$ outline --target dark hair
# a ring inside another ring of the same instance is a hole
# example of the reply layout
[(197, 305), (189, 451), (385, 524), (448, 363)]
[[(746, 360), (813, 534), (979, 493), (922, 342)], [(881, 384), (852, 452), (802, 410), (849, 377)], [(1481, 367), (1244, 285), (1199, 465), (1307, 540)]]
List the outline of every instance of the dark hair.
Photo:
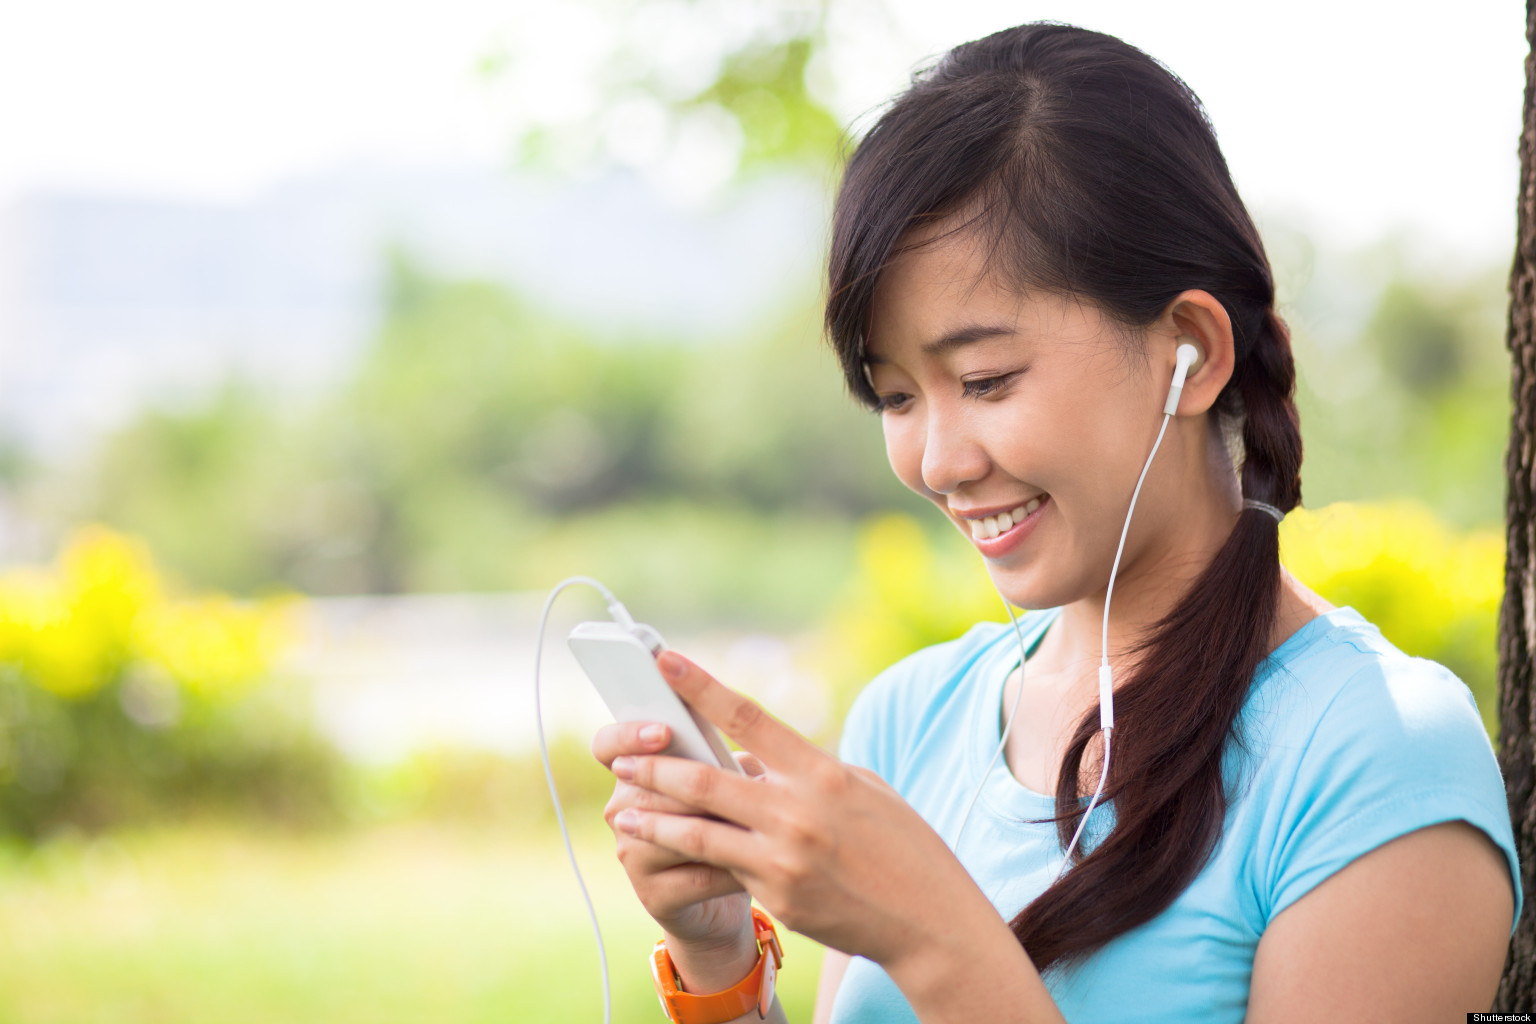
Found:
[[(1233, 373), (1214, 410), (1243, 424), (1242, 494), (1288, 511), (1300, 503), (1301, 440), (1293, 398), (1295, 374), (1288, 333), (1275, 313), (1272, 275), (1258, 232), (1239, 198), (1200, 101), (1184, 83), (1147, 54), (1111, 36), (1059, 24), (1035, 22), (959, 46), (913, 80), (857, 146), (845, 171), (833, 218), (826, 322), (851, 392), (867, 405), (876, 399), (863, 374), (863, 346), (877, 279), (913, 228), (955, 218), (990, 242), (989, 259), (1017, 284), (1077, 296), (1129, 327), (1149, 326), (1186, 289), (1203, 289), (1220, 301), (1231, 319), (1237, 356)], [(1117, 822), (1110, 835), (1012, 921), (1012, 929), (1039, 970), (1078, 959), (1163, 911), (1203, 868), (1221, 833), (1227, 803), (1222, 758), (1256, 669), (1267, 654), (1281, 590), (1276, 522), (1262, 510), (1245, 510), (1219, 552), (1173, 610), (1139, 642), (1140, 664), (1117, 692), (1116, 744), (1104, 799), (1115, 799)], [(1061, 766), (1056, 794), (1057, 825), (1064, 848), (1078, 819), (1081, 761), (1099, 726), (1096, 708), (1079, 723)]]

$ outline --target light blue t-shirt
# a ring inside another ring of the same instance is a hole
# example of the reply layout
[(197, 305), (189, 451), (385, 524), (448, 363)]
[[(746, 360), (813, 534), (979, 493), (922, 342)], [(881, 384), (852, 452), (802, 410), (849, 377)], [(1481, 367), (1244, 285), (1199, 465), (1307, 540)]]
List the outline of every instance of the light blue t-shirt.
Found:
[[(1396, 837), (1438, 823), (1463, 819), (1487, 833), (1508, 857), (1519, 915), (1519, 873), (1505, 795), (1496, 760), (1468, 688), (1442, 665), (1403, 655), (1353, 609), (1342, 608), (1314, 619), (1283, 643), (1260, 668), (1238, 721), (1248, 754), (1230, 742), (1223, 761), (1230, 796), (1223, 833), (1206, 866), (1176, 900), (1155, 919), (1121, 935), (1074, 967), (1047, 973), (1046, 982), (1070, 1024), (1142, 1022), (1241, 1022), (1245, 1016), (1253, 959), (1261, 934), (1276, 915), (1352, 860)], [(1062, 861), (1055, 825), (1028, 823), (1054, 814), (1054, 797), (1022, 787), (1000, 757), (981, 784), (986, 765), (999, 743), (1003, 684), (1020, 659), (1012, 627), (988, 622), (956, 640), (919, 651), (883, 672), (861, 693), (846, 722), (840, 750), (843, 760), (869, 768), (889, 782), (951, 845), (973, 791), (983, 785), (957, 855), (1007, 920), (1048, 887)], [(854, 957), (838, 989), (833, 1024), (898, 1024), (917, 1021), (903, 996), (878, 964)], [(1033, 612), (1021, 621), (1031, 653), (1059, 611)], [(1113, 805), (1097, 807), (1082, 842), (1089, 849), (1113, 826)]]

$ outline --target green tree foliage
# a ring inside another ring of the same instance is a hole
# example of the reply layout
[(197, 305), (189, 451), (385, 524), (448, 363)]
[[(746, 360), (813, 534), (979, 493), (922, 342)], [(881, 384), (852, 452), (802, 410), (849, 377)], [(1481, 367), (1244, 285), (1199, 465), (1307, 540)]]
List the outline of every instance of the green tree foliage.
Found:
[(683, 353), (677, 347), (642, 341), (602, 348), (571, 326), (551, 321), (502, 288), (486, 284), (436, 282), (397, 260), (388, 299), (388, 315), (374, 348), (336, 404), (331, 419), (349, 421), (348, 435), (366, 444), (380, 486), (403, 499), (398, 483), (430, 484), (434, 478), (472, 477), (512, 500), (549, 515), (617, 501), (649, 490), (661, 474), (658, 443), (683, 367)]
[(693, 353), (678, 384), (678, 401), (670, 412), (665, 455), (672, 489), (715, 502), (767, 509), (861, 515), (892, 506), (918, 509), (922, 504), (897, 483), (886, 461), (878, 420), (847, 399), (840, 370), (832, 351), (821, 342), (818, 313), (807, 307), (784, 323), (743, 344), (723, 345)]
[(86, 514), (140, 534), (178, 571), (199, 584), (249, 591), (278, 585), (325, 593), (536, 588), (579, 568), (661, 593), (660, 607), (692, 616), (764, 616), (771, 622), (806, 622), (823, 607), (851, 562), (850, 522), (878, 508), (914, 507), (885, 464), (878, 424), (845, 398), (834, 360), (820, 343), (815, 312), (804, 306), (746, 341), (697, 348), (661, 339), (598, 340), (491, 283), (437, 280), (396, 258), (383, 323), (353, 375), (310, 408), (283, 416), (274, 400), (240, 387), (228, 387), (199, 410), (149, 413), (108, 442), (88, 474)]
[(824, 40), (825, 6), (799, 29), (777, 37), (754, 35), (740, 48), (726, 55), (718, 77), (708, 88), (679, 104), (683, 110), (714, 104), (734, 118), (742, 133), (741, 169), (746, 172), (791, 163), (814, 167), (825, 166), (836, 152), (843, 132), (836, 119), (807, 88), (807, 64)]
[(1501, 520), (1504, 481), (1500, 448), (1509, 418), (1508, 361), (1502, 345), (1502, 275), (1489, 271), (1473, 274), (1412, 266), (1393, 245), (1359, 254), (1363, 268), (1341, 268), (1338, 283), (1375, 297), (1363, 316), (1340, 316), (1314, 295), (1326, 282), (1305, 291), (1291, 309), (1300, 375), (1299, 404), (1306, 450), (1303, 478), (1306, 503), (1317, 507), (1334, 501), (1406, 496), (1432, 505), (1440, 516), (1462, 526), (1485, 525)]
[(103, 521), (148, 536), (160, 557), (207, 585), (251, 588), (274, 581), (270, 567), (284, 557), (285, 539), (281, 534), (282, 508), (276, 500), (288, 471), (291, 447), (288, 428), (271, 398), (233, 381), (195, 408), (179, 410), (149, 409), (102, 445), (80, 484), (80, 493), (65, 515), (73, 521)]
[[(361, 554), (375, 567), (366, 582), (374, 590), (538, 587), (562, 569), (548, 565), (550, 551), (561, 552), (567, 566), (590, 565), (592, 549), (631, 547), (640, 563), (655, 537), (684, 522), (671, 552), (681, 555), (691, 536), (694, 556), (677, 564), (703, 571), (710, 550), (751, 547), (744, 537), (776, 516), (842, 516), (875, 508), (895, 495), (874, 423), (861, 423), (819, 354), (813, 320), (793, 317), (758, 341), (696, 349), (652, 338), (605, 344), (548, 318), (506, 291), (490, 285), (433, 281), (402, 265), (396, 271), (388, 319), (366, 361), (324, 418), (334, 475), (368, 498), (370, 522), (384, 524)], [(620, 550), (611, 550), (609, 564), (625, 562)]]
[[(841, 121), (812, 86), (812, 62), (827, 48), (830, 0), (802, 0), (750, 5), (731, 0), (650, 0), (642, 4), (589, 0), (572, 5), (593, 18), (618, 27), (602, 35), (612, 40), (602, 59), (576, 82), (538, 81), (539, 87), (589, 93), (593, 101), (585, 106), (569, 98), (550, 114), (524, 102), (514, 147), (523, 166), (567, 172), (608, 165), (651, 162), (688, 149), (689, 136), (701, 131), (723, 142), (734, 140), (733, 171), (745, 175), (794, 167), (820, 174), (836, 161), (843, 136)], [(543, 62), (530, 60), (531, 40), (523, 39), (487, 55), (481, 68), (491, 80), (509, 80), (525, 92), (536, 83), (518, 77), (523, 65)]]

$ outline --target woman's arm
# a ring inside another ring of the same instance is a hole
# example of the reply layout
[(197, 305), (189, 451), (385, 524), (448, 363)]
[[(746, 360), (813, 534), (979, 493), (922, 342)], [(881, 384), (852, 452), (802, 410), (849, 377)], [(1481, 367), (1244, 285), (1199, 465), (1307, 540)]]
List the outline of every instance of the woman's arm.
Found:
[(1505, 856), (1483, 832), (1461, 821), (1424, 828), (1389, 842), (1351, 862), (1278, 914), (1260, 938), (1251, 983), (1247, 1024), (1294, 1024), (1322, 1020), (1433, 1022), (1462, 1019), (1463, 1014), (1487, 1010), (1495, 994), (1506, 954), (1513, 909), (1510, 874)]
[(827, 948), (824, 954), (818, 985), (814, 1014), (814, 1024), (830, 1024), (833, 1005), (838, 990), (851, 958), (838, 950)]

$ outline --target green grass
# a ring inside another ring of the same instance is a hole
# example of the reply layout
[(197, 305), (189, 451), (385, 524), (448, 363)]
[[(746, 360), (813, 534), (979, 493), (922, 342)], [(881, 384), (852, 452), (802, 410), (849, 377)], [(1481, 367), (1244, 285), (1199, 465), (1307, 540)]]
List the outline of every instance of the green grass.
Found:
[[(596, 952), (583, 906), (556, 835), (421, 826), (321, 837), (300, 837), (211, 828), (165, 831), (89, 841), (59, 841), (32, 852), (0, 855), (0, 1024), (195, 1024), (397, 1022), (600, 1022), (602, 1005)], [(597, 832), (583, 836), (579, 849), (609, 946), (616, 1022), (661, 1022), (646, 961), (658, 930), (639, 906), (611, 854), (611, 840)], [(810, 941), (790, 935), (780, 990), (792, 1021), (810, 1021), (821, 951)]]

